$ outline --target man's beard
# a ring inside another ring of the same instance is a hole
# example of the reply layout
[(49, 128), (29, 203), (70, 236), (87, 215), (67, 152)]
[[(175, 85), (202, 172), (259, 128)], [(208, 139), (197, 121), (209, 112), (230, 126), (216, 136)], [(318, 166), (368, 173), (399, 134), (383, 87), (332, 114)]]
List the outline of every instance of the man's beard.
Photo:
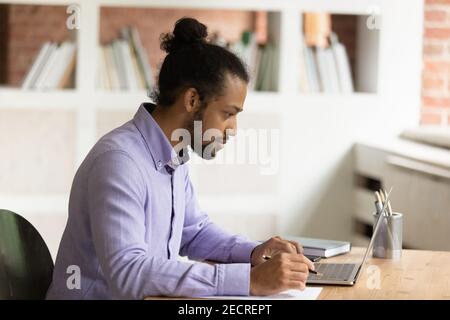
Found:
[[(213, 138), (209, 141), (203, 141), (203, 131), (199, 132), (195, 132), (195, 122), (198, 121), (203, 124), (204, 111), (207, 106), (202, 106), (193, 116), (191, 120), (185, 125), (190, 134), (191, 138), (189, 144), (192, 150), (203, 159), (208, 160), (214, 159), (216, 156), (218, 151), (223, 148), (223, 144), (225, 143), (224, 135), (210, 137)], [(199, 146), (195, 143), (195, 139), (200, 139), (201, 144)]]
[(212, 140), (214, 141), (207, 142), (203, 142), (202, 145), (202, 154), (200, 155), (203, 159), (207, 160), (211, 160), (215, 158), (217, 154), (217, 152), (223, 148), (223, 143)]

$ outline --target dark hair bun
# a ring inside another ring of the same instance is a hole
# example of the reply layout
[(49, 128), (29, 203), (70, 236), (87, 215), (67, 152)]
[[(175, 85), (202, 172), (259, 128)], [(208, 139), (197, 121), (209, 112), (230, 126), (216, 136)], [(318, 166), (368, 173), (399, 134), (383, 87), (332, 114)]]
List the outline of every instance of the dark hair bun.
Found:
[(172, 33), (163, 34), (161, 41), (161, 49), (169, 53), (173, 52), (180, 49), (184, 47), (192, 46), (196, 44), (202, 44), (206, 43), (206, 38), (208, 34), (206, 26), (195, 19), (191, 18), (180, 18), (176, 23), (174, 29)]

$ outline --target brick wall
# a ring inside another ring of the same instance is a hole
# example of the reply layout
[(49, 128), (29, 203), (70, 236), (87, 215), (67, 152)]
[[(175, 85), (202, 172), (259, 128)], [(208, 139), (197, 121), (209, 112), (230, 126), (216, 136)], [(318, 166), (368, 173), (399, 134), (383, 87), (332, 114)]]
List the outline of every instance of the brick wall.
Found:
[(8, 18), (9, 14), (8, 5), (0, 5), (0, 84), (6, 83), (7, 79), (7, 70), (8, 66), (7, 59), (7, 54), (9, 41), (8, 40), (8, 23), (9, 19)]
[[(19, 87), (43, 43), (48, 40), (61, 41), (71, 36), (65, 25), (67, 15), (63, 6), (1, 5), (0, 10), (1, 19), (0, 28), (0, 84), (6, 84)], [(226, 30), (224, 36), (229, 40), (235, 40), (239, 37), (242, 30), (251, 29), (254, 22), (254, 15), (248, 12), (212, 10), (182, 10), (119, 8), (103, 8), (101, 12), (100, 35), (101, 42), (106, 42), (116, 37), (121, 26), (134, 23), (139, 29), (144, 45), (149, 53), (152, 67), (157, 70), (164, 53), (159, 50), (159, 34), (171, 30), (176, 19), (182, 16), (193, 16), (206, 23), (211, 31), (220, 30)], [(423, 57), (424, 55), (421, 120), (421, 124), (450, 125), (450, 0), (425, 0), (425, 17)], [(334, 16), (333, 21), (339, 32), (340, 37), (351, 49), (355, 46), (346, 36), (348, 27), (354, 22), (339, 16)], [(7, 18), (9, 23), (4, 23)]]
[[(65, 6), (6, 5), (0, 5), (0, 41), (1, 45), (0, 64), (0, 83), (15, 87), (20, 86), (25, 76), (32, 64), (41, 47), (45, 41), (55, 41), (60, 42), (75, 36), (66, 28), (67, 15)], [(100, 42), (107, 42), (119, 36), (119, 31), (122, 26), (134, 25), (138, 28), (144, 46), (149, 54), (151, 66), (156, 70), (165, 54), (159, 48), (159, 37), (161, 33), (172, 30), (175, 22), (179, 17), (188, 16), (196, 18), (207, 25), (210, 33), (221, 29), (221, 35), (230, 41), (235, 41), (240, 38), (242, 31), (254, 29), (254, 13), (231, 10), (186, 10), (180, 9), (176, 10), (141, 8), (101, 8)]]
[[(61, 6), (45, 6), (23, 5), (8, 5), (8, 34), (6, 35), (8, 43), (6, 52), (6, 60), (8, 66), (6, 70), (6, 80), (2, 81), (12, 86), (20, 86), (25, 76), (32, 64), (41, 47), (45, 41), (56, 41), (60, 42), (70, 37), (69, 31), (66, 27), (66, 23), (67, 15), (65, 11), (67, 7)], [(1, 38), (0, 41), (5, 41)]]
[(228, 10), (203, 10), (169, 9), (137, 8), (107, 8), (101, 8), (100, 35), (100, 42), (103, 43), (110, 41), (118, 37), (120, 28), (129, 25), (133, 25), (138, 29), (143, 45), (146, 49), (149, 55), (150, 63), (153, 70), (158, 70), (165, 54), (160, 48), (160, 34), (172, 31), (175, 23), (180, 18), (186, 16), (192, 17), (207, 25), (209, 34), (220, 30), (220, 35), (229, 41), (233, 42), (239, 40), (243, 30), (254, 30), (254, 14), (251, 12)]
[(450, 0), (425, 0), (424, 25), (424, 36), (423, 57), (424, 61), (422, 79), (422, 99), (421, 124), (450, 126)]

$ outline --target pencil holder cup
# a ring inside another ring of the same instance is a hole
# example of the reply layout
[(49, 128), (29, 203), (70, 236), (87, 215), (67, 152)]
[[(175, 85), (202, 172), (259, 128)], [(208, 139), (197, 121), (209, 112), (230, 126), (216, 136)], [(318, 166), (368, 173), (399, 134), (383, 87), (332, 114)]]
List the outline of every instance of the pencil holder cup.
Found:
[[(394, 212), (391, 216), (382, 216), (379, 228), (377, 233), (375, 236), (373, 246), (373, 257), (378, 258), (391, 259), (400, 260), (402, 253), (402, 247), (403, 225), (403, 214)], [(378, 219), (379, 215), (374, 213), (374, 219), (373, 230), (375, 229), (375, 225)]]

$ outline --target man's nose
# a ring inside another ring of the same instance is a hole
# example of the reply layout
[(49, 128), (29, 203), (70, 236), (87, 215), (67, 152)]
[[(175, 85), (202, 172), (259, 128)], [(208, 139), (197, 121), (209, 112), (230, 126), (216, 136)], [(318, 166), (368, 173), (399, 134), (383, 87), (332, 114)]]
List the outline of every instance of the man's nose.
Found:
[(232, 121), (230, 125), (227, 127), (226, 131), (228, 136), (235, 136), (237, 132), (237, 121), (235, 120), (233, 121)]

